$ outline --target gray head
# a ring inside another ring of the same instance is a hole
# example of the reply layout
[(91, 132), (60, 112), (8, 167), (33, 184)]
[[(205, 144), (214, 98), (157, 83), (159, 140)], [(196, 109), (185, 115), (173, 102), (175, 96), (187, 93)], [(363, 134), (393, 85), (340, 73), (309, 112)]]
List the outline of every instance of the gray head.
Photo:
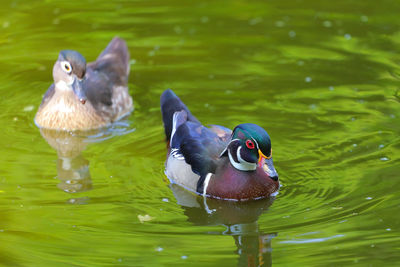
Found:
[(57, 89), (66, 90), (72, 89), (77, 96), (79, 100), (83, 105), (86, 101), (86, 97), (83, 90), (82, 85), (82, 81), (85, 75), (86, 69), (86, 61), (84, 57), (79, 53), (70, 49), (61, 51), (57, 60), (53, 68), (53, 78)]

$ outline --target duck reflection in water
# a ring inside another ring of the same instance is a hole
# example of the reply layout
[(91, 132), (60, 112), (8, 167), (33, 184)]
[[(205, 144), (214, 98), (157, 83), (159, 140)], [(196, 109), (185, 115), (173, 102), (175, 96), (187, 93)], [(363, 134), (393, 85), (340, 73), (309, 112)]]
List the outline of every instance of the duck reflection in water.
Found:
[[(42, 135), (47, 141), (58, 153), (57, 170), (60, 181), (59, 188), (70, 193), (80, 192), (90, 190), (92, 186), (89, 168), (89, 161), (84, 158), (81, 153), (89, 142), (97, 140), (92, 136), (101, 138), (102, 134), (112, 136), (119, 132), (117, 125), (122, 123), (123, 128), (128, 128), (119, 120), (127, 117), (133, 110), (133, 101), (128, 91), (128, 79), (130, 71), (130, 58), (126, 41), (115, 36), (94, 62), (86, 64), (86, 60), (79, 52), (71, 50), (62, 50), (59, 55), (53, 67), (53, 77), (54, 83), (49, 87), (35, 116), (35, 123), (40, 129)], [(129, 133), (129, 130), (121, 133)]]
[(57, 186), (62, 190), (69, 193), (74, 193), (87, 191), (92, 189), (92, 184), (89, 166), (89, 161), (83, 157), (82, 152), (86, 147), (88, 143), (88, 139), (87, 136), (65, 131), (60, 131), (41, 129), (40, 131), (43, 138), (47, 141), (49, 145), (57, 151), (57, 178), (61, 181)]
[(259, 231), (258, 222), (258, 217), (270, 207), (274, 201), (274, 197), (253, 201), (243, 202), (227, 201), (208, 198), (196, 195), (175, 184), (169, 184), (177, 201), (177, 202), (184, 210), (185, 215), (188, 216), (188, 221), (196, 225), (223, 225), (226, 229), (220, 233), (209, 233), (212, 234), (218, 234), (229, 235), (233, 237), (237, 248), (236, 252), (239, 256), (238, 261), (238, 266), (272, 266), (272, 254), (271, 241), (278, 233), (263, 233)]
[(87, 191), (92, 189), (92, 181), (89, 166), (89, 161), (81, 154), (89, 144), (98, 143), (116, 136), (123, 135), (136, 131), (126, 119), (113, 123), (112, 126), (104, 129), (87, 131), (73, 131), (75, 132), (53, 130), (49, 129), (40, 129), (40, 133), (50, 146), (57, 151), (57, 177), (61, 182), (56, 186), (67, 193), (75, 193)]

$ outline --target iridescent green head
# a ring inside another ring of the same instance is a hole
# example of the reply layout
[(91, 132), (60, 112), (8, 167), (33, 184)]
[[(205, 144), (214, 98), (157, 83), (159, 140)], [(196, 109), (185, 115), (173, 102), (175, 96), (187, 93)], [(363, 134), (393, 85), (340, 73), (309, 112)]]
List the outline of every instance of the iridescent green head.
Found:
[(278, 179), (277, 173), (273, 165), (272, 158), (271, 141), (267, 132), (261, 127), (255, 124), (245, 123), (246, 124), (241, 124), (235, 127), (232, 134), (231, 140), (227, 147), (221, 155), (228, 155), (231, 165), (235, 168), (242, 171), (255, 171), (259, 165), (272, 179)]
[(249, 123), (245, 123), (237, 126), (233, 129), (232, 139), (238, 139), (243, 141), (247, 148), (252, 149), (257, 149), (260, 154), (258, 157), (271, 158), (271, 141), (269, 136), (267, 132), (261, 127), (255, 124)]

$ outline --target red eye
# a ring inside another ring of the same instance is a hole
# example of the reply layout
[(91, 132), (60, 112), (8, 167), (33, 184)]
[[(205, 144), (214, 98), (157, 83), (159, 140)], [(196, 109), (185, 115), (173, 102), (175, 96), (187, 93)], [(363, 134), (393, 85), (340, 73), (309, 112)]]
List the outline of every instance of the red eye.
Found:
[(246, 144), (247, 148), (252, 149), (256, 148), (255, 147), (254, 143), (252, 143), (254, 142), (250, 140), (246, 140)]

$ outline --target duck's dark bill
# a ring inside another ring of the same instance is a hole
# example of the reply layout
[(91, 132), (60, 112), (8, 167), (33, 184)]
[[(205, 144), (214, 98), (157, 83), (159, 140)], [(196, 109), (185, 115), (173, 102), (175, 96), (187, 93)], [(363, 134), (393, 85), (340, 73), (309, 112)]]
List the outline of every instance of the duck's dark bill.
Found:
[(73, 90), (75, 94), (78, 98), (81, 103), (84, 104), (85, 104), (87, 99), (83, 89), (82, 86), (82, 82), (77, 79), (75, 79), (72, 85)]

